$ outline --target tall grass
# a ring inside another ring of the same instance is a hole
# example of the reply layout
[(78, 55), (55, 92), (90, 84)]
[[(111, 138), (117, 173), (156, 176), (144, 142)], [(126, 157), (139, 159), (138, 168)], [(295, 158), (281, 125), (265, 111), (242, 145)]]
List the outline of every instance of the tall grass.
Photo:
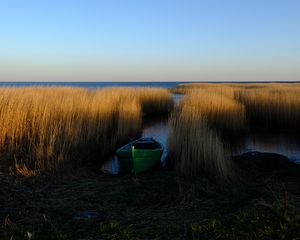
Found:
[(238, 102), (231, 97), (231, 93), (218, 91), (195, 90), (190, 92), (190, 94), (186, 96), (182, 103), (184, 109), (189, 107), (190, 111), (194, 111), (201, 115), (202, 118), (206, 119), (209, 126), (213, 128), (223, 135), (235, 135), (239, 134), (245, 130), (246, 124), (245, 110), (244, 105)]
[(169, 101), (171, 97), (168, 92), (150, 88), (138, 89), (129, 88), (125, 89), (118, 88), (93, 91), (77, 88), (34, 87), (30, 88), (0, 88), (0, 151), (9, 157), (14, 158), (18, 166), (23, 165), (30, 169), (43, 170), (54, 169), (67, 160), (75, 161), (79, 160), (93, 151), (99, 151), (99, 160), (114, 149), (118, 144), (136, 136), (141, 131), (141, 119), (142, 109), (146, 106), (155, 109), (157, 105), (161, 112), (168, 112), (171, 105)]
[(226, 178), (232, 176), (233, 173), (231, 160), (229, 157), (230, 153), (229, 149), (224, 142), (222, 136), (227, 135), (234, 135), (239, 134), (245, 129), (245, 121), (244, 106), (229, 97), (225, 94), (208, 92), (201, 90), (194, 90), (187, 95), (177, 107), (170, 119), (170, 134), (169, 138), (170, 158), (176, 171), (180, 173), (193, 176), (203, 174), (220, 178)]
[(174, 93), (183, 94), (187, 94), (191, 91), (197, 89), (197, 90), (202, 89), (216, 91), (222, 91), (226, 90), (226, 89), (230, 91), (239, 90), (252, 90), (256, 89), (283, 88), (287, 89), (299, 88), (300, 84), (298, 83), (221, 83), (215, 82), (217, 83), (191, 83), (179, 84), (174, 88), (170, 90)]
[(201, 90), (209, 93), (225, 95), (230, 98), (237, 100), (240, 104), (244, 105), (247, 117), (253, 127), (263, 127), (269, 129), (277, 129), (281, 128), (288, 129), (300, 128), (300, 83), (221, 83), (194, 83), (192, 84), (179, 84), (175, 89), (174, 87), (173, 92), (179, 92), (189, 94), (196, 90)]
[(172, 110), (173, 106), (173, 101), (172, 97), (170, 93), (167, 89), (157, 88), (136, 88), (129, 87), (125, 88), (105, 88), (98, 91), (103, 92), (109, 93), (114, 92), (114, 96), (120, 100), (118, 101), (122, 101), (125, 99), (130, 99), (128, 100), (136, 99), (141, 105), (143, 113), (149, 115), (156, 115), (167, 114)]
[[(285, 84), (277, 83), (268, 84), (264, 83), (242, 84), (197, 84), (181, 84), (172, 91), (187, 94), (170, 119), (171, 132), (169, 140), (171, 158), (177, 171), (189, 175), (195, 175), (204, 172), (211, 175), (217, 175), (222, 177), (230, 175), (232, 165), (226, 159), (226, 155), (230, 153), (230, 149), (225, 143), (227, 139), (226, 136), (234, 137), (250, 127), (262, 127), (273, 130), (284, 129), (295, 130), (295, 128), (300, 128), (300, 84)], [(251, 126), (247, 126), (249, 121)]]
[(282, 129), (290, 129), (295, 130), (295, 128), (300, 128), (300, 87), (293, 87), (295, 88), (280, 86), (282, 87), (270, 87), (265, 89), (245, 90), (236, 91), (235, 98), (243, 104), (245, 105), (247, 116), (252, 126), (257, 127), (264, 127), (270, 129), (275, 129), (273, 128)]
[(175, 88), (171, 89), (172, 92), (178, 94), (188, 94), (194, 91), (195, 90), (204, 90), (210, 92), (216, 93), (233, 97), (234, 88), (232, 85), (228, 84), (221, 84), (213, 83), (215, 84), (209, 83), (191, 83), (187, 84), (178, 84)]
[(205, 175), (218, 178), (229, 178), (232, 174), (232, 169), (230, 159), (227, 158), (228, 156), (226, 149), (220, 137), (214, 129), (210, 127), (206, 120), (199, 109), (187, 105), (183, 105), (177, 107), (170, 119), (169, 147), (171, 165), (174, 167), (175, 171), (181, 174), (190, 176)]

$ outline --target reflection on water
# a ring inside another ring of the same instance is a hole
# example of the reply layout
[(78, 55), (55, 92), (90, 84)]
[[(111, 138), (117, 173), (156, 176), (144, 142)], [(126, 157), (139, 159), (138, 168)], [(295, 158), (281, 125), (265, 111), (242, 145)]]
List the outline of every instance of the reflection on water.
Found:
[(179, 102), (182, 98), (184, 95), (180, 94), (172, 94), (173, 100), (175, 104), (179, 103)]
[(168, 126), (166, 117), (161, 119), (158, 119), (146, 122), (143, 127), (142, 137), (151, 137), (161, 143), (164, 148), (164, 150), (163, 154), (161, 158), (162, 164), (164, 167), (166, 164), (166, 158), (168, 154), (167, 142), (168, 134)]
[[(299, 164), (300, 164), (300, 137), (293, 134), (283, 133), (265, 133), (261, 134), (256, 132), (247, 134), (244, 138), (239, 139), (234, 145), (233, 155), (240, 154), (250, 151), (254, 151), (275, 153), (283, 155), (287, 157), (291, 160)], [(161, 119), (161, 120), (148, 123), (144, 125), (142, 137), (152, 137), (159, 141), (164, 146), (166, 150), (164, 154), (168, 154), (167, 148), (168, 130), (167, 119)]]
[[(160, 118), (148, 120), (145, 121), (143, 125), (142, 136), (143, 137), (151, 137), (161, 143), (164, 148), (164, 150), (163, 154), (161, 158), (162, 164), (164, 167), (166, 164), (166, 158), (168, 154), (168, 146), (167, 148), (168, 134), (169, 129), (168, 126), (168, 119), (164, 117), (165, 118)], [(172, 94), (173, 99), (175, 104), (179, 103), (179, 102), (182, 98), (185, 95), (179, 94)]]
[[(152, 137), (158, 141), (163, 145), (164, 149), (164, 151), (161, 159), (162, 161), (162, 165), (165, 166), (166, 162), (166, 158), (168, 154), (168, 149), (167, 145), (168, 137), (168, 130), (169, 132), (168, 125), (168, 119), (166, 118), (162, 118), (158, 119), (155, 119), (149, 120), (144, 123), (143, 128), (142, 137)], [(173, 100), (175, 104), (179, 103), (182, 98), (185, 95), (179, 94), (172, 94)]]

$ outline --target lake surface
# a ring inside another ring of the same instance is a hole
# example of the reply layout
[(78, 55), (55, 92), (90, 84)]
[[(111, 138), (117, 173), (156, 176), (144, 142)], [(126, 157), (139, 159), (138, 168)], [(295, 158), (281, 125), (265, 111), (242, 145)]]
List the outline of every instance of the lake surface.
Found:
[(60, 86), (79, 87), (90, 88), (111, 87), (153, 87), (168, 88), (172, 88), (179, 84), (183, 82), (0, 82), (0, 87), (20, 87), (41, 86)]
[[(132, 82), (124, 81), (120, 81), (88, 82), (83, 81), (81, 82), (67, 82), (63, 81), (49, 82), (28, 82), (24, 81), (20, 82), (10, 82), (0, 82), (0, 87), (19, 87), (42, 86), (59, 86), (82, 87), (88, 88), (111, 87), (150, 87), (173, 88), (178, 84), (185, 83), (183, 84), (192, 83), (210, 83), (214, 84), (229, 83), (241, 84), (252, 83), (259, 83), (254, 81), (246, 82), (230, 81), (218, 82), (204, 81), (198, 82), (194, 81), (186, 82), (168, 81), (162, 82), (163, 81), (158, 82), (152, 81), (140, 81)], [(298, 83), (295, 81), (293, 82), (285, 81), (281, 83)], [(271, 82), (258, 82), (261, 83), (273, 83)], [(276, 82), (279, 83), (281, 82)]]

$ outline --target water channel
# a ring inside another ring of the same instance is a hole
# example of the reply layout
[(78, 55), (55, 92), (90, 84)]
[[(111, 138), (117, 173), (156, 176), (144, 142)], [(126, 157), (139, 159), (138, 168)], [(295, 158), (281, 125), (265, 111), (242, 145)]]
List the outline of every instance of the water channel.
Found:
[[(246, 152), (253, 151), (275, 153), (283, 155), (289, 158), (290, 160), (300, 164), (300, 136), (289, 132), (266, 132), (252, 131), (245, 136), (236, 143), (235, 150), (233, 154), (241, 154)], [(167, 149), (168, 128), (167, 119), (157, 119), (145, 123), (143, 129), (142, 137), (153, 137), (162, 143)], [(175, 104), (181, 100), (182, 96), (183, 95), (175, 94), (173, 96)]]
[[(254, 131), (256, 132), (251, 132), (242, 138), (238, 140), (235, 144), (233, 155), (236, 155), (251, 151), (274, 153), (280, 154), (285, 156), (295, 163), (300, 164), (300, 136), (298, 136), (289, 132), (264, 132)], [(149, 120), (143, 123), (142, 137), (151, 137), (155, 139), (161, 143), (164, 147), (164, 152), (162, 158), (162, 165), (166, 165), (165, 160), (168, 153), (168, 149), (167, 145), (169, 128), (168, 127), (168, 120), (165, 118), (158, 118)], [(107, 171), (111, 168), (117, 169), (117, 160), (114, 158), (105, 163), (104, 167)], [(174, 93), (173, 98), (176, 105), (181, 99), (183, 95), (175, 94)]]

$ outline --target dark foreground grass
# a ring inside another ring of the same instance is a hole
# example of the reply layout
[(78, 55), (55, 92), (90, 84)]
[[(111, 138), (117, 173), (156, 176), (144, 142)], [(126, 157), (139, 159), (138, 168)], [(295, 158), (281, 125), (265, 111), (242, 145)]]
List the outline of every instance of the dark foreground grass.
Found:
[[(243, 176), (243, 182), (239, 179), (231, 183), (217, 183), (205, 178), (194, 178), (180, 177), (169, 171), (159, 170), (135, 176), (106, 176), (92, 166), (78, 169), (64, 169), (59, 172), (32, 177), (26, 177), (10, 174), (3, 169), (0, 173), (1, 178), (0, 211), (0, 239), (299, 239), (299, 211), (300, 207), (299, 174), (286, 175), (278, 177), (277, 173), (259, 174), (247, 171), (239, 173)], [(98, 211), (99, 217), (89, 220), (76, 220), (72, 217), (78, 212), (87, 210)]]

